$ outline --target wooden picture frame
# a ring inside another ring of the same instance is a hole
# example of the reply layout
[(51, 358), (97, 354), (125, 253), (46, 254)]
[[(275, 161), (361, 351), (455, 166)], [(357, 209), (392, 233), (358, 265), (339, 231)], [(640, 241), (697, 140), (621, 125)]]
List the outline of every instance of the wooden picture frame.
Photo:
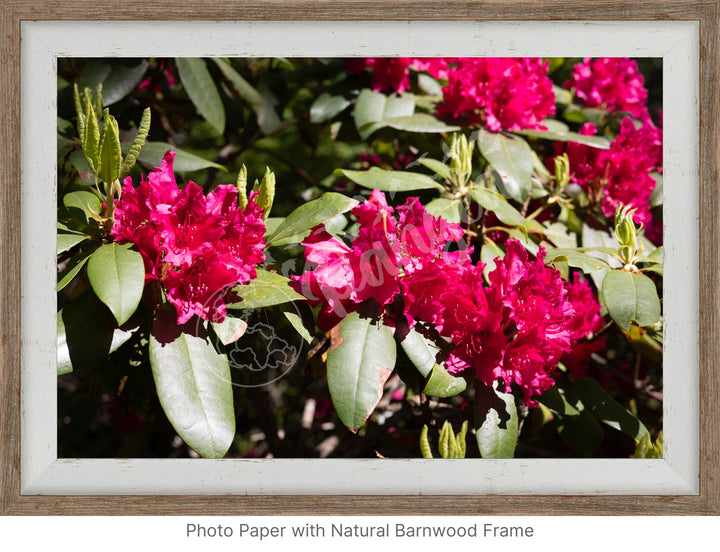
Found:
[[(720, 193), (720, 0), (639, 2), (615, 1), (604, 3), (559, 1), (555, 2), (469, 1), (450, 4), (430, 1), (383, 3), (373, 0), (314, 3), (310, 1), (208, 1), (200, 9), (196, 3), (128, 2), (118, 5), (101, 0), (92, 3), (82, 0), (61, 3), (21, 0), (5, 0), (0, 8), (3, 71), (0, 77), (0, 95), (3, 100), (0, 124), (0, 306), (2, 310), (0, 344), (0, 513), (15, 515), (42, 514), (101, 515), (127, 514), (164, 515), (330, 514), (335, 515), (434, 514), (442, 513), (524, 515), (609, 515), (720, 515), (720, 431), (715, 406), (720, 394), (720, 300), (718, 248)], [(21, 377), (22, 310), (21, 265), (21, 157), (19, 133), (21, 126), (21, 22), (26, 21), (90, 21), (99, 19), (112, 22), (154, 20), (195, 21), (575, 21), (695, 21), (699, 29), (699, 268), (699, 447), (699, 494), (677, 495), (453, 495), (294, 495), (292, 500), (280, 495), (67, 495), (30, 495), (21, 493), (22, 382)]]

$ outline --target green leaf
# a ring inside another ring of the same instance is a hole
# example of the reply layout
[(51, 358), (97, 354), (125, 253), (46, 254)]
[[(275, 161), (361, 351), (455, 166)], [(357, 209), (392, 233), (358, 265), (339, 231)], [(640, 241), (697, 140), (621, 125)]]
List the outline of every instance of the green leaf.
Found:
[(440, 349), (433, 343), (414, 328), (409, 330), (400, 343), (403, 349), (412, 363), (425, 378), (429, 377), (436, 362), (436, 357)]
[(119, 130), (118, 125), (115, 119), (112, 115), (106, 114), (104, 127), (100, 147), (100, 164), (98, 168), (98, 175), (103, 182), (112, 183), (119, 177), (122, 159), (122, 155), (119, 136)]
[(377, 121), (412, 115), (416, 106), (412, 94), (407, 94), (387, 96), (364, 88), (360, 93), (355, 104), (354, 116), (355, 123), (361, 138), (365, 139), (384, 125)]
[(450, 167), (444, 163), (438, 160), (430, 158), (424, 157), (417, 160), (422, 165), (428, 168), (446, 180), (450, 180), (451, 174)]
[(498, 390), (503, 384), (497, 381), (494, 387), (487, 386), (481, 383), (476, 384), (475, 408), (474, 415), (476, 438), (481, 456), (485, 458), (513, 458), (518, 436), (518, 414), (513, 394)]
[(604, 435), (603, 429), (597, 419), (587, 410), (581, 410), (577, 416), (569, 416), (562, 418), (562, 422), (558, 429), (558, 431), (564, 444), (576, 455), (580, 457), (590, 457), (595, 452), (602, 442)]
[(416, 113), (412, 115), (388, 118), (383, 119), (377, 122), (378, 125), (389, 127), (402, 131), (428, 133), (441, 133), (452, 132), (462, 130), (459, 126), (448, 125), (429, 114), (423, 113)]
[(149, 356), (159, 400), (168, 419), (182, 439), (199, 454), (206, 458), (222, 458), (232, 443), (235, 432), (235, 421), (233, 401), (233, 389), (228, 359), (225, 355), (219, 354), (207, 339), (188, 333), (173, 325), (174, 311), (170, 310), (167, 321), (163, 315), (155, 322), (150, 338)]
[(420, 442), (420, 446), (421, 454), (423, 458), (428, 459), (433, 458), (431, 449), (428, 438), (428, 429), (427, 425), (423, 425), (423, 429), (421, 431)]
[(81, 190), (66, 194), (63, 198), (63, 203), (71, 217), (84, 224), (89, 224), (93, 219), (93, 213), (98, 214), (102, 209), (102, 204), (97, 196), (91, 192)]
[(144, 286), (145, 272), (142, 256), (136, 251), (129, 249), (129, 244), (125, 245), (112, 243), (103, 245), (94, 251), (88, 263), (88, 277), (93, 290), (101, 301), (107, 305), (115, 317), (119, 325), (125, 323), (136, 310), (142, 296)]
[(610, 141), (602, 136), (588, 136), (568, 131), (527, 129), (514, 132), (525, 136), (554, 141), (574, 142), (586, 145), (600, 149), (609, 149), (610, 145)]
[(122, 168), (120, 173), (119, 178), (123, 178), (128, 175), (135, 164), (138, 156), (145, 143), (149, 132), (151, 121), (151, 113), (150, 108), (146, 108), (143, 112), (140, 124), (137, 131), (135, 138), (122, 164)]
[(263, 94), (257, 90), (234, 69), (227, 59), (223, 58), (212, 58), (230, 84), (240, 97), (247, 102), (255, 114), (258, 125), (261, 131), (267, 135), (277, 130), (281, 122), (272, 104), (269, 100), (269, 93)]
[(447, 372), (443, 365), (439, 364), (434, 364), (429, 378), (422, 392), (430, 396), (444, 398), (456, 396), (466, 390), (467, 384), (465, 378), (453, 376)]
[(211, 58), (220, 69), (224, 77), (228, 79), (239, 96), (247, 102), (254, 109), (260, 106), (263, 101), (263, 96), (245, 79), (235, 70), (226, 58), (214, 58)]
[(147, 60), (143, 60), (137, 65), (133, 66), (117, 65), (113, 66), (106, 78), (102, 82), (103, 103), (104, 107), (114, 104), (136, 89), (147, 69), (149, 64)]
[(517, 136), (509, 136), (480, 129), (478, 133), (477, 143), (480, 151), (484, 157), (501, 176), (502, 181), (497, 184), (503, 195), (522, 203), (525, 199), (531, 187), (531, 179), (533, 167), (532, 151), (526, 141)]
[(540, 397), (536, 398), (538, 402), (548, 407), (553, 412), (562, 416), (576, 416), (581, 413), (565, 399), (564, 395), (560, 391), (556, 385), (545, 391)]
[(65, 287), (72, 281), (87, 261), (93, 251), (89, 250), (78, 253), (73, 257), (72, 257), (62, 272), (58, 274), (57, 292), (61, 291)]
[(428, 175), (411, 172), (386, 170), (375, 167), (371, 167), (368, 171), (363, 171), (336, 169), (333, 174), (345, 176), (356, 183), (368, 189), (378, 189), (385, 192), (400, 192), (413, 191), (423, 189), (433, 189), (445, 191), (444, 187)]
[(199, 113), (221, 135), (225, 128), (225, 112), (223, 104), (213, 79), (208, 70), (204, 60), (199, 58), (176, 58), (177, 67), (180, 79), (188, 95)]
[(280, 275), (263, 269), (256, 268), (257, 278), (246, 284), (234, 287), (233, 291), (243, 298), (238, 302), (226, 302), (227, 308), (242, 309), (259, 308), (286, 303), (297, 300), (304, 300), (305, 298), (290, 287), (290, 280)]
[(661, 318), (661, 307), (656, 287), (653, 281), (645, 275), (617, 270), (607, 272), (602, 282), (601, 295), (610, 315), (621, 328), (628, 331), (633, 321), (640, 326), (646, 326), (654, 324)]
[[(159, 167), (163, 157), (167, 151), (172, 150), (176, 152), (176, 154), (173, 165), (173, 170), (180, 173), (212, 168), (227, 172), (227, 169), (223, 166), (163, 142), (146, 142), (139, 154), (137, 159), (146, 164), (155, 167)], [(129, 151), (130, 146), (127, 146)]]
[(307, 231), (316, 226), (325, 222), (339, 214), (348, 211), (358, 204), (358, 201), (341, 194), (333, 192), (327, 192), (318, 198), (300, 206), (291, 213), (285, 219), (266, 240), (266, 246), (283, 239), (295, 236), (301, 236)]
[(99, 164), (100, 154), (100, 131), (96, 115), (91, 105), (87, 105), (84, 121), (84, 135), (80, 137), (84, 154), (90, 168), (93, 172), (97, 172)]
[(641, 439), (648, 431), (644, 424), (610, 396), (595, 378), (585, 377), (578, 379), (575, 383), (575, 389), (583, 405), (598, 419), (607, 425), (621, 431), (637, 440)]
[(327, 375), (328, 385), (334, 406), (342, 422), (353, 432), (357, 431), (365, 422), (375, 408), (383, 393), (383, 387), (393, 370), (396, 358), (396, 347), (391, 328), (377, 323), (354, 312), (347, 316), (336, 331), (334, 347), (327, 352)]
[(122, 330), (117, 327), (114, 318), (108, 309), (89, 291), (85, 291), (57, 313), (57, 374), (61, 375), (103, 359), (116, 350), (132, 336), (136, 328)]
[(556, 263), (562, 261), (573, 267), (578, 268), (583, 272), (588, 274), (598, 270), (609, 269), (610, 265), (600, 258), (584, 253), (575, 249), (567, 249), (555, 248), (553, 249), (548, 249), (545, 261), (546, 264)]
[(87, 236), (81, 234), (71, 233), (57, 233), (57, 253), (59, 254), (69, 250), (73, 247), (86, 240)]
[(501, 259), (504, 257), (505, 253), (495, 242), (486, 237), (485, 242), (481, 249), (481, 262), (486, 265), (483, 272), (485, 279), (496, 267), (495, 260), (499, 258)]
[(530, 231), (544, 233), (545, 230), (541, 224), (534, 220), (530, 219), (526, 219), (501, 195), (495, 192), (481, 188), (474, 188), (469, 193), (470, 198), (485, 209), (494, 213), (501, 222), (510, 226), (524, 226)]
[(436, 198), (428, 203), (425, 207), (427, 212), (436, 217), (441, 217), (449, 222), (456, 223), (461, 223), (464, 211), (462, 201), (458, 199)]
[(342, 96), (334, 96), (327, 93), (323, 93), (314, 101), (310, 108), (310, 123), (321, 123), (329, 120), (335, 117), (349, 106), (351, 102)]
[(228, 315), (222, 322), (215, 322), (211, 323), (213, 329), (223, 345), (228, 345), (235, 342), (246, 332), (248, 325), (245, 320)]

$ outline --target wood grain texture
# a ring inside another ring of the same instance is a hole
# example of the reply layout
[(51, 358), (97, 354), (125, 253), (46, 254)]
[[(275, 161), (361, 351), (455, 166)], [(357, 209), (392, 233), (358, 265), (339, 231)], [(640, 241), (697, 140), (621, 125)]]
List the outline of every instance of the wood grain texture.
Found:
[[(18, 515), (66, 514), (73, 515), (246, 515), (250, 514), (319, 515), (459, 514), (474, 515), (720, 515), (720, 429), (716, 406), (720, 401), (720, 166), (720, 0), (631, 0), (599, 2), (585, 0), (527, 1), (498, 0), (446, 2), (420, 0), (296, 1), (203, 1), (200, 8), (197, 1), (135, 1), (77, 0), (59, 1), (3, 0), (0, 6), (1, 71), (0, 82), (0, 266), (0, 513)], [(25, 20), (151, 20), (160, 18), (167, 20), (467, 20), (476, 21), (499, 20), (537, 21), (560, 20), (594, 21), (647, 20), (691, 20), (700, 21), (700, 283), (700, 496), (439, 496), (304, 496), (300, 497), (242, 496), (20, 496), (20, 259), (20, 21)]]

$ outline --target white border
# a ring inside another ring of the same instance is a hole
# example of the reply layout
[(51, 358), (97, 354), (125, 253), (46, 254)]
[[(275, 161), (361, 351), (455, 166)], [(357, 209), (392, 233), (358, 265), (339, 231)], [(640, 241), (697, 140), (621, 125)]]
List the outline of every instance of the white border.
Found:
[[(21, 477), (23, 494), (598, 494), (699, 494), (698, 317), (698, 132), (699, 34), (696, 22), (483, 22), (383, 22), (361, 23), (276, 22), (22, 22), (22, 38), (22, 262), (22, 408)], [(48, 159), (54, 159), (56, 128), (56, 57), (149, 56), (361, 56), (411, 54), (421, 56), (601, 56), (662, 57), (664, 61), (664, 183), (665, 225), (665, 272), (664, 309), (666, 324), (664, 375), (664, 460), (429, 460), (165, 460), (57, 460), (56, 448), (56, 351), (55, 240), (56, 168)]]

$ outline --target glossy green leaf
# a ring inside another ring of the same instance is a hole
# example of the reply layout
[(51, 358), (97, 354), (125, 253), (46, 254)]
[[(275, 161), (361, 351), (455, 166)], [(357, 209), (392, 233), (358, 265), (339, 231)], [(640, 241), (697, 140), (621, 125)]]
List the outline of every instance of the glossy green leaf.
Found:
[(102, 137), (100, 147), (100, 164), (98, 168), (98, 176), (105, 182), (111, 183), (119, 177), (122, 159), (122, 155), (119, 136), (119, 130), (118, 125), (115, 119), (112, 115), (106, 114)]
[(548, 407), (553, 412), (562, 416), (575, 416), (579, 415), (579, 411), (567, 401), (556, 385), (545, 391), (540, 397), (536, 398), (538, 402)]
[(106, 304), (115, 317), (119, 325), (125, 323), (136, 310), (142, 296), (144, 286), (145, 272), (142, 256), (136, 251), (129, 248), (129, 244), (125, 245), (111, 243), (103, 245), (94, 251), (88, 263), (88, 277), (93, 290), (101, 301)]
[(113, 66), (106, 78), (102, 80), (103, 105), (106, 106), (112, 105), (125, 97), (131, 92), (136, 89), (147, 69), (149, 64), (147, 60), (142, 60), (137, 65), (127, 66), (118, 64)]
[(237, 286), (232, 290), (243, 299), (238, 302), (227, 302), (227, 307), (237, 309), (258, 308), (281, 304), (297, 300), (304, 300), (305, 298), (290, 287), (290, 280), (278, 274), (270, 272), (265, 269), (256, 268), (257, 278), (246, 284)]
[(91, 192), (81, 190), (66, 194), (63, 198), (63, 203), (71, 217), (87, 225), (93, 218), (93, 213), (98, 214), (102, 209), (102, 204), (97, 196)]
[(458, 199), (436, 198), (424, 206), (427, 212), (436, 217), (441, 217), (449, 222), (456, 223), (461, 223), (464, 210), (462, 201)]
[(555, 141), (573, 142), (601, 149), (609, 149), (610, 145), (610, 141), (606, 138), (602, 136), (588, 136), (568, 131), (527, 129), (520, 131), (514, 131), (518, 134), (530, 137), (538, 138), (546, 140)]
[(429, 378), (422, 392), (429, 396), (444, 398), (456, 396), (464, 391), (467, 387), (467, 381), (463, 378), (450, 375), (442, 364), (434, 364)]
[(57, 315), (57, 374), (61, 375), (103, 359), (116, 350), (132, 336), (136, 328), (127, 329), (119, 329), (110, 311), (89, 290), (80, 295), (62, 309)]
[(378, 125), (389, 127), (402, 131), (426, 133), (441, 133), (452, 132), (461, 130), (461, 127), (447, 124), (426, 113), (416, 113), (411, 115), (388, 118), (378, 121)]
[(227, 356), (218, 353), (207, 338), (199, 337), (172, 327), (171, 323), (160, 319), (154, 325), (150, 339), (149, 356), (159, 401), (168, 419), (182, 439), (199, 454), (206, 458), (220, 458), (224, 456), (233, 441), (235, 430), (235, 421), (233, 401), (233, 389)]
[(327, 93), (323, 93), (314, 101), (310, 108), (310, 122), (315, 123), (321, 123), (329, 120), (335, 117), (349, 106), (351, 102), (342, 96), (334, 95), (334, 96)]
[(531, 187), (531, 179), (533, 168), (533, 162), (532, 151), (526, 141), (518, 136), (510, 136), (500, 133), (495, 133), (480, 129), (478, 133), (477, 141), (478, 147), (483, 156), (501, 176), (502, 180), (497, 186), (505, 197), (521, 202), (525, 200)]
[(576, 249), (562, 249), (557, 248), (548, 250), (545, 260), (546, 264), (556, 263), (559, 261), (567, 262), (568, 265), (579, 269), (588, 274), (598, 270), (609, 269), (610, 265), (600, 258), (581, 252)]
[(340, 325), (336, 337), (336, 344), (327, 352), (327, 380), (334, 407), (343, 423), (352, 431), (357, 431), (365, 422), (375, 408), (383, 393), (383, 387), (393, 370), (396, 359), (396, 347), (391, 328), (373, 321), (354, 312), (347, 316)]
[(426, 157), (424, 157), (417, 160), (422, 165), (428, 168), (446, 180), (450, 180), (451, 176), (450, 167), (444, 163), (438, 160)]
[(61, 273), (58, 274), (57, 290), (58, 292), (65, 288), (75, 277), (88, 260), (93, 250), (88, 251), (84, 251), (77, 254), (71, 258)]
[(576, 456), (583, 457), (590, 457), (598, 449), (604, 438), (604, 432), (598, 420), (587, 410), (583, 410), (576, 416), (567, 416), (562, 418), (562, 422), (557, 429), (563, 442)]
[(480, 261), (486, 265), (483, 272), (486, 279), (491, 271), (495, 270), (496, 266), (495, 260), (499, 258), (502, 259), (506, 253), (494, 242), (486, 237), (485, 242), (481, 249), (481, 254)]
[(86, 240), (87, 236), (81, 234), (73, 233), (57, 233), (57, 253), (59, 254), (68, 250)]
[(377, 121), (412, 115), (415, 108), (414, 97), (410, 94), (393, 95), (387, 96), (364, 88), (357, 98), (354, 110), (354, 120), (360, 136), (365, 139), (384, 125)]
[(221, 135), (225, 128), (225, 112), (223, 104), (214, 81), (203, 59), (197, 58), (176, 58), (179, 77), (188, 95), (199, 113)]
[(384, 170), (377, 167), (371, 167), (368, 171), (363, 171), (336, 169), (335, 174), (344, 176), (356, 183), (368, 189), (378, 189), (385, 192), (402, 192), (419, 190), (424, 189), (433, 189), (445, 191), (444, 187), (431, 177), (425, 174), (403, 171)]
[(213, 330), (224, 346), (235, 342), (246, 332), (248, 325), (244, 319), (238, 318), (229, 315), (221, 322), (213, 322), (212, 324)]
[(214, 58), (211, 59), (220, 69), (224, 77), (228, 79), (239, 96), (247, 102), (254, 109), (260, 106), (263, 101), (262, 95), (245, 79), (235, 70), (226, 58)]
[(507, 393), (498, 389), (503, 385), (498, 382), (493, 388), (480, 383), (476, 384), (476, 392), (474, 410), (474, 417), (476, 437), (481, 456), (485, 458), (513, 458), (518, 436), (518, 413), (512, 393)]
[[(155, 167), (159, 167), (163, 157), (167, 151), (172, 150), (176, 152), (173, 166), (174, 172), (190, 172), (210, 168), (214, 168), (223, 171), (228, 171), (223, 166), (163, 142), (146, 142), (139, 154), (137, 159), (146, 164)], [(130, 146), (127, 146), (129, 151)]]
[(542, 225), (536, 221), (531, 219), (525, 219), (520, 212), (516, 209), (501, 195), (493, 191), (481, 188), (474, 188), (469, 193), (470, 198), (485, 209), (493, 212), (502, 223), (512, 226), (524, 226), (530, 231), (544, 233), (544, 229)]
[(348, 211), (358, 204), (358, 201), (341, 194), (333, 192), (327, 192), (318, 198), (300, 206), (291, 213), (285, 219), (275, 230), (272, 234), (266, 237), (266, 246), (282, 239), (298, 236), (300, 241), (306, 231), (333, 218), (337, 215)]
[(607, 273), (602, 282), (601, 295), (610, 315), (617, 324), (624, 330), (629, 330), (632, 322), (636, 323), (640, 326), (646, 326), (656, 323), (661, 317), (661, 307), (655, 284), (650, 278), (644, 275), (618, 270), (612, 270)]
[(610, 395), (595, 378), (586, 377), (578, 379), (575, 383), (575, 389), (583, 405), (598, 419), (609, 426), (619, 430), (637, 440), (641, 439), (648, 431), (644, 424), (614, 399)]
[(412, 363), (425, 378), (429, 377), (432, 371), (433, 367), (437, 362), (436, 357), (440, 349), (433, 343), (412, 327), (407, 333), (400, 343), (403, 349)]

